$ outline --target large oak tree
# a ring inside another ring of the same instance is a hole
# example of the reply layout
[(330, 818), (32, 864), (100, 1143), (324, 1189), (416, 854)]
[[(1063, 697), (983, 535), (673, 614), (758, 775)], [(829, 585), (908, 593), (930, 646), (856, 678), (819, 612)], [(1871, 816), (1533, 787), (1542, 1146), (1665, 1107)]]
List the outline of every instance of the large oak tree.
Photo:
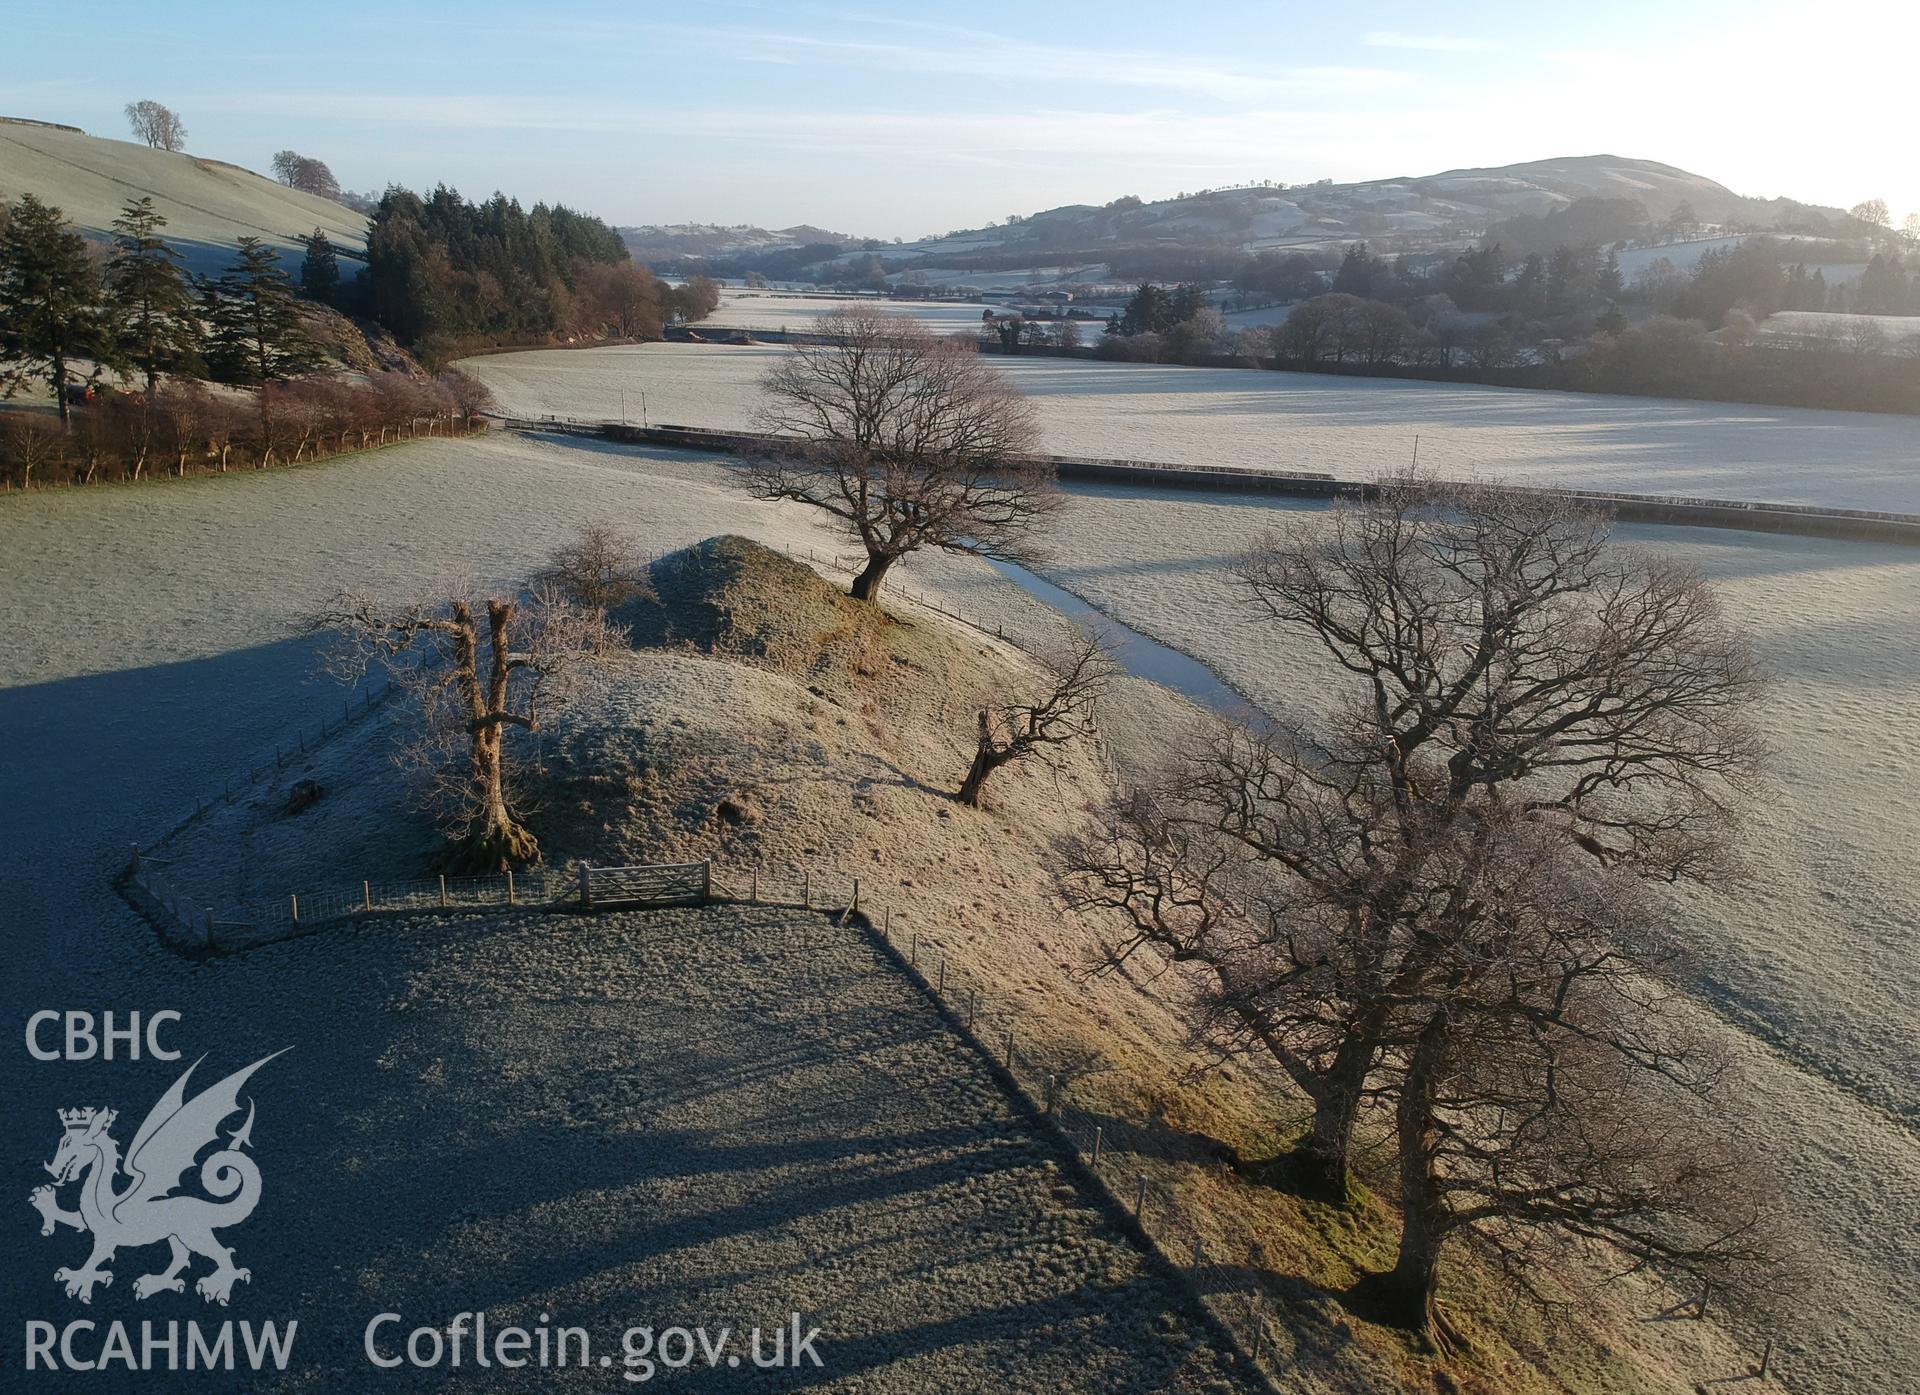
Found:
[[(1344, 1197), (1357, 1122), (1369, 1097), (1394, 1101), (1406, 1219), (1400, 1263), (1380, 1281), (1399, 1317), (1425, 1325), (1443, 1243), (1462, 1227), (1511, 1234), (1536, 1224), (1617, 1238), (1651, 1255), (1665, 1207), (1698, 1217), (1705, 1232), (1662, 1252), (1700, 1267), (1746, 1224), (1727, 1170), (1701, 1163), (1675, 1171), (1659, 1140), (1696, 1159), (1717, 1158), (1707, 1105), (1717, 1069), (1665, 1039), (1658, 992), (1668, 965), (1658, 912), (1630, 891), (1653, 882), (1724, 883), (1738, 874), (1730, 839), (1762, 754), (1748, 713), (1761, 685), (1750, 651), (1697, 573), (1666, 558), (1612, 546), (1602, 514), (1546, 495), (1407, 480), (1263, 539), (1236, 567), (1252, 609), (1318, 651), (1345, 680), (1327, 710), (1261, 726), (1220, 725), (1111, 811), (1105, 831), (1070, 850), (1069, 889), (1078, 905), (1119, 909), (1133, 925), (1118, 954), (1149, 945), (1202, 971), (1201, 1024), (1229, 1049), (1270, 1055), (1310, 1100), (1314, 1117), (1295, 1164), (1313, 1186)], [(1636, 1080), (1650, 1086), (1640, 1120), (1677, 1119), (1675, 1128), (1633, 1135), (1599, 1109)]]
[(750, 472), (749, 487), (758, 497), (799, 501), (829, 514), (862, 547), (866, 560), (850, 586), (855, 598), (872, 600), (895, 562), (923, 548), (1023, 562), (1035, 561), (1038, 536), (1060, 499), (1051, 470), (1032, 458), (1035, 431), (1029, 407), (1017, 388), (962, 341), (938, 338), (908, 319), (861, 310), (824, 317), (815, 327), (821, 341), (797, 345), (764, 379), (757, 426), (782, 438)]

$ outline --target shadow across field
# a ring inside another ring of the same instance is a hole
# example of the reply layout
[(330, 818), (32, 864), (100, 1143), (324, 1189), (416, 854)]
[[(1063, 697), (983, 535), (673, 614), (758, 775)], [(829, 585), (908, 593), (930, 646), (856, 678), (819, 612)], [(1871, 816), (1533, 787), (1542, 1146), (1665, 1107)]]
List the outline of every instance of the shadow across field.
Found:
[[(819, 915), (743, 907), (706, 910), (384, 921), (178, 970), (172, 988), (214, 1075), (291, 1045), (255, 1079), (254, 1151), (267, 1184), (258, 1213), (227, 1236), (255, 1279), (238, 1290), (230, 1316), (301, 1322), (290, 1370), (249, 1388), (289, 1392), (360, 1387), (495, 1389), (608, 1388), (605, 1370), (371, 1370), (361, 1347), (370, 1318), (401, 1313), (379, 1340), (396, 1352), (410, 1329), (484, 1309), (492, 1323), (579, 1325), (617, 1365), (628, 1326), (734, 1328), (820, 1327), (818, 1370), (687, 1372), (675, 1379), (694, 1388), (1137, 1391), (1240, 1388), (1177, 1289), (1072, 1182), (1064, 1157), (1016, 1116), (988, 1070), (862, 936)], [(33, 1238), (6, 1283), (14, 1310), (57, 1320), (72, 1304), (47, 1277), (80, 1237)], [(130, 1284), (162, 1256), (129, 1250), (87, 1317), (205, 1317), (204, 1305), (164, 1294), (133, 1309)], [(97, 1100), (35, 1090), (27, 1118), (83, 1102), (118, 1105), (134, 1121), (178, 1069), (157, 1062), (116, 1074)]]

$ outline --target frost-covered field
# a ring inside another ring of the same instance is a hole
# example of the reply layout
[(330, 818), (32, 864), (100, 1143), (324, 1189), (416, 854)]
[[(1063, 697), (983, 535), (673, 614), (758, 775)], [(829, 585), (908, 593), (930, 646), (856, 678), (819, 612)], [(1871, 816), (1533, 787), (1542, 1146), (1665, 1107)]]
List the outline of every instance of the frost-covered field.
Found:
[(1783, 339), (1791, 341), (1810, 341), (1845, 340), (1857, 333), (1864, 333), (1869, 337), (1878, 336), (1881, 348), (1890, 353), (1909, 354), (1920, 350), (1920, 316), (1859, 315), (1833, 312), (1781, 311), (1769, 316), (1758, 325), (1758, 333), (1762, 339)]
[[(383, 1355), (404, 1350), (408, 1331), (483, 1309), (491, 1326), (579, 1326), (589, 1333), (591, 1363), (560, 1370), (475, 1368), (470, 1347), (456, 1388), (487, 1391), (614, 1390), (664, 1369), (624, 1365), (628, 1328), (728, 1327), (743, 1367), (757, 1326), (764, 1356), (797, 1311), (820, 1361), (751, 1388), (875, 1392), (1054, 1390), (1069, 1392), (1241, 1391), (1173, 1285), (1069, 1179), (1064, 1154), (1015, 1116), (987, 1066), (856, 930), (792, 910), (744, 909), (574, 917), (533, 912), (383, 922), (263, 949), (205, 971), (178, 959), (152, 964), (142, 1002), (181, 1011), (180, 1039), (222, 1071), (287, 1047), (252, 1083), (264, 1201), (245, 1226), (223, 1234), (253, 1277), (234, 1297), (234, 1316), (300, 1323), (289, 1370), (231, 1388), (285, 1395), (367, 1389), (447, 1390), (449, 1368), (371, 1371), (361, 1343), (375, 1313), (401, 1315), (375, 1335)], [(41, 1238), (22, 1225), (3, 1283), (9, 1311), (66, 1320), (75, 1309), (50, 1279), (84, 1237)], [(133, 1304), (129, 1288), (152, 1254), (125, 1249), (87, 1318), (206, 1317), (197, 1297)], [(98, 1085), (129, 1112), (158, 1094), (180, 1067), (117, 1068)], [(58, 1129), (25, 1126), (16, 1149), (44, 1160)], [(142, 1390), (200, 1390), (205, 1374), (143, 1376)], [(52, 1119), (57, 1095), (20, 1117)]]
[[(1920, 880), (1915, 873), (1920, 817), (1911, 799), (1920, 759), (1920, 555), (1909, 549), (1688, 529), (1621, 528), (1621, 540), (1672, 552), (1704, 568), (1778, 679), (1763, 718), (1775, 755), (1775, 779), (1757, 810), (1751, 848), (1759, 878), (1747, 896), (1690, 898), (1681, 913), (1703, 956), (1694, 980), (1699, 997), (1731, 1024), (1746, 1070), (1756, 1146), (1788, 1162), (1831, 1277), (1837, 1316), (1795, 1334), (1806, 1350), (1786, 1379), (1792, 1389), (1901, 1391), (1920, 1349), (1920, 970), (1911, 951), (1920, 935)], [(1311, 522), (1319, 509), (1078, 489), (1047, 574), (1140, 631), (1189, 650), (1262, 702), (1284, 708), (1339, 682), (1322, 660), (1245, 616), (1225, 569), (1232, 556), (1268, 526)]]
[(712, 328), (756, 329), (761, 330), (807, 330), (812, 322), (828, 314), (861, 309), (905, 316), (939, 333), (978, 329), (984, 305), (883, 299), (875, 297), (843, 297), (779, 294), (746, 290), (729, 290), (718, 310), (691, 327), (697, 332)]
[[(107, 236), (128, 199), (149, 194), (168, 222), (165, 232), (196, 272), (212, 273), (227, 266), (239, 236), (254, 235), (278, 249), (296, 276), (303, 253), (297, 237), (318, 227), (342, 250), (365, 251), (367, 220), (334, 201), (293, 190), (261, 175), (221, 162), (152, 149), (140, 144), (36, 125), (0, 121), (0, 196), (10, 199), (26, 189), (59, 208), (70, 222), (99, 238)], [(347, 261), (342, 272), (351, 277), (355, 263)]]
[[(132, 983), (156, 1005), (184, 1005), (193, 1039), (273, 1048), (276, 1028), (341, 1008), (342, 968), (293, 944), (272, 951), (273, 972), (245, 980), (170, 957), (105, 888), (129, 846), (165, 828), (230, 766), (255, 758), (338, 701), (331, 684), (309, 683), (311, 652), (293, 626), (306, 606), (337, 584), (413, 585), (468, 561), (487, 577), (517, 578), (583, 520), (612, 517), (663, 550), (729, 529), (778, 544), (831, 545), (797, 514), (741, 499), (726, 465), (679, 454), (585, 449), (509, 436), (465, 442), (427, 441), (295, 471), (0, 499), (0, 554), (8, 616), (0, 660), (0, 787), (7, 789), (8, 948), (26, 970), (7, 979), (10, 1010), (53, 1001), (123, 1001)], [(1783, 1330), (1788, 1384), (1827, 1395), (1900, 1392), (1920, 1353), (1920, 1140), (1919, 981), (1908, 953), (1920, 924), (1912, 851), (1920, 832), (1910, 801), (1920, 729), (1920, 556), (1905, 550), (1716, 532), (1644, 529), (1625, 534), (1699, 560), (1751, 624), (1781, 683), (1767, 715), (1781, 774), (1758, 824), (1764, 877), (1750, 897), (1688, 907), (1705, 952), (1700, 993), (1734, 1024), (1751, 1071), (1757, 1145), (1791, 1163), (1832, 1278), (1839, 1316)], [(1221, 500), (1152, 498), (1109, 490), (1079, 492), (1058, 538), (1052, 575), (1138, 629), (1205, 657), (1244, 689), (1278, 704), (1318, 682), (1314, 666), (1236, 616), (1222, 565), (1262, 525), (1310, 512)], [(940, 587), (971, 612), (1016, 605), (1006, 583), (971, 562), (914, 563), (915, 585)], [(20, 1120), (78, 1103), (39, 1077), (12, 1073), (4, 1104)], [(30, 1176), (51, 1142), (28, 1129), (6, 1150), (14, 1175)], [(403, 1070), (430, 1092), (449, 1066), (414, 1046)], [(480, 359), (476, 366), (577, 363), (592, 374), (598, 353)], [(8, 1277), (11, 1306), (42, 1297), (25, 1278)], [(123, 1077), (154, 1095), (168, 1082), (157, 1073)], [(548, 368), (517, 390), (561, 381)], [(615, 350), (619, 372), (646, 358)]]
[[(1418, 463), (1437, 472), (1570, 486), (1920, 512), (1920, 419), (1887, 415), (1547, 392), (1243, 370), (1100, 363), (1015, 356), (995, 359), (1033, 399), (1048, 451), (1242, 467), (1322, 470), (1347, 478), (1367, 478), (1408, 465), (1418, 437)], [(786, 350), (652, 344), (608, 349), (534, 351), (477, 358), (463, 365), (488, 384), (509, 412), (618, 419), (623, 385), (630, 414), (637, 420), (636, 393), (644, 390), (653, 422), (736, 428), (750, 421), (758, 378)]]
[[(421, 442), (300, 470), (130, 488), (33, 494), (0, 501), (8, 644), (0, 668), (0, 789), (4, 789), (8, 1020), (46, 1004), (181, 1011), (180, 1042), (223, 1070), (292, 1044), (262, 1078), (256, 1139), (270, 1199), (237, 1244), (255, 1271), (247, 1315), (301, 1318), (305, 1374), (273, 1389), (338, 1389), (360, 1380), (359, 1327), (385, 1307), (428, 1325), (489, 1304), (522, 1321), (541, 1306), (611, 1342), (627, 1323), (770, 1321), (797, 1306), (840, 1340), (824, 1389), (1212, 1388), (1218, 1372), (1160, 1279), (1077, 1196), (944, 1026), (845, 929), (762, 916), (704, 945), (711, 923), (598, 922), (591, 941), (570, 920), (381, 924), (202, 966), (167, 953), (109, 889), (131, 843), (150, 841), (221, 779), (338, 704), (338, 688), (315, 682), (299, 615), (335, 586), (414, 587), (469, 563), (484, 577), (516, 579), (583, 520), (606, 517), (664, 549), (729, 529), (795, 547), (824, 542), (799, 514), (739, 500), (721, 467), (496, 438)], [(88, 1102), (136, 1110), (160, 1095), (178, 1068), (152, 1061), (104, 1073), (9, 1070), (0, 1100), (22, 1122)], [(27, 1258), (0, 1275), (7, 1312), (60, 1318), (66, 1304), (49, 1279), (66, 1248), (22, 1237)], [(7, 1176), (37, 1176), (58, 1130), (22, 1124), (3, 1149)], [(142, 1256), (126, 1254), (106, 1305), (118, 1310)]]

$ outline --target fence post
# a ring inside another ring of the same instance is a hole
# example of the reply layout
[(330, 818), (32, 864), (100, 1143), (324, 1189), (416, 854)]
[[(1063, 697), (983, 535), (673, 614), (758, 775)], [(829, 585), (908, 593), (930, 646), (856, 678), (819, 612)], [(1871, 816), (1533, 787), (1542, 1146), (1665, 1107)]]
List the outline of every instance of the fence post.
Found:
[(290, 897), (291, 916), (293, 924), (298, 925), (299, 921), (299, 911), (297, 894), (292, 894)]
[(141, 852), (138, 844), (131, 845), (130, 872), (136, 879), (141, 874)]
[(851, 902), (848, 914), (856, 913), (859, 909), (860, 887), (860, 881), (856, 876), (853, 880), (853, 885)]
[(1143, 1217), (1148, 1183), (1146, 1174), (1140, 1173), (1138, 1179), (1136, 1195), (1135, 1215), (1136, 1221), (1144, 1227)]
[(507, 868), (506, 873), (506, 898), (508, 906), (513, 906), (515, 902), (515, 889), (512, 868)]
[(944, 997), (946, 977), (946, 961), (944, 954), (939, 958), (938, 972), (937, 995)]
[(918, 931), (916, 930), (912, 938), (911, 944), (910, 961), (911, 966), (917, 968)]
[(1052, 1118), (1055, 1112), (1056, 1080), (1054, 1073), (1050, 1072), (1046, 1076), (1044, 1100), (1044, 1111), (1047, 1117)]
[(1763, 1380), (1767, 1378), (1769, 1372), (1771, 1355), (1774, 1343), (1772, 1339), (1767, 1339), (1758, 1373), (1759, 1378)]
[(372, 900), (370, 890), (370, 881), (363, 880), (363, 909), (370, 912), (373, 908)]
[(223, 786), (225, 802), (230, 805), (232, 801), (231, 783), (230, 778), (223, 778)]
[(712, 900), (712, 858), (703, 860), (703, 881), (702, 898), (703, 902)]
[(1015, 1057), (1015, 1043), (1014, 1028), (1010, 1025), (1007, 1030), (1006, 1036), (1005, 1055), (1006, 1068), (1011, 1075), (1013, 1070)]
[(1101, 1158), (1103, 1143), (1103, 1130), (1102, 1126), (1096, 1126), (1094, 1131), (1090, 1165), (1090, 1170), (1097, 1173)]
[(444, 874), (440, 874), (438, 879), (439, 889), (439, 904), (443, 908), (448, 907), (448, 896), (446, 884), (446, 879)]

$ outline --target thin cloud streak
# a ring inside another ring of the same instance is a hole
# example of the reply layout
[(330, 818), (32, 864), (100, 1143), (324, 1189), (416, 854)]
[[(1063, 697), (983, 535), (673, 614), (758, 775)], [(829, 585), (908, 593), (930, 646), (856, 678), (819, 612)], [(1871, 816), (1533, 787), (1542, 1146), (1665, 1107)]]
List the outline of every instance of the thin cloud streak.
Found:
[(1499, 46), (1490, 40), (1474, 37), (1407, 33), (1398, 31), (1373, 31), (1364, 36), (1368, 46), (1392, 49), (1447, 53), (1466, 53), (1489, 52), (1496, 50)]

